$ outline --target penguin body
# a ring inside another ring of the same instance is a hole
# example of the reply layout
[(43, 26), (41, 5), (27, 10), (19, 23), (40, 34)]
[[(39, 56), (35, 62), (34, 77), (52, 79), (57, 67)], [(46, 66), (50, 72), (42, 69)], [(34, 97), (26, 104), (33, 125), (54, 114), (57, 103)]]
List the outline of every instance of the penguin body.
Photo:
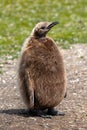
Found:
[[(22, 49), (19, 66), (18, 74), (19, 84), (21, 92), (23, 98), (25, 103), (29, 109), (30, 110), (42, 110), (54, 108), (56, 106), (61, 102), (64, 97), (66, 93), (66, 76), (64, 64), (62, 55), (60, 51), (56, 45), (53, 39), (50, 38), (45, 36), (47, 34), (42, 35), (38, 34), (36, 29), (38, 28), (38, 29), (43, 27), (44, 28), (42, 25), (43, 25), (48, 29), (52, 27), (52, 25), (47, 22), (45, 23), (39, 23), (34, 29), (31, 36), (26, 40)], [(45, 32), (46, 33), (49, 31)]]

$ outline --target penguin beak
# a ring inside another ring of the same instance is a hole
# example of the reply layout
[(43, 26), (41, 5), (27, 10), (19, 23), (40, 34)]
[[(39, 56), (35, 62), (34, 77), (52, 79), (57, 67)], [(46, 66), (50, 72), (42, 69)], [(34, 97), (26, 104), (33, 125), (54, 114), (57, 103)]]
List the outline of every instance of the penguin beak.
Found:
[(47, 27), (48, 30), (49, 28), (49, 30), (56, 25), (60, 23), (58, 22), (54, 22), (50, 23)]

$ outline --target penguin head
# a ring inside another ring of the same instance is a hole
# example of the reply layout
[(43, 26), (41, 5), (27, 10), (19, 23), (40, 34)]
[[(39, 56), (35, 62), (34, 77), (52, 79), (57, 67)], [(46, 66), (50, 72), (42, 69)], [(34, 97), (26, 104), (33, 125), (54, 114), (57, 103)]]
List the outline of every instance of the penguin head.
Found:
[(38, 23), (35, 27), (32, 32), (32, 35), (36, 37), (37, 38), (41, 38), (46, 37), (46, 35), (50, 30), (51, 28), (55, 26), (55, 25), (59, 23), (60, 22), (42, 22)]

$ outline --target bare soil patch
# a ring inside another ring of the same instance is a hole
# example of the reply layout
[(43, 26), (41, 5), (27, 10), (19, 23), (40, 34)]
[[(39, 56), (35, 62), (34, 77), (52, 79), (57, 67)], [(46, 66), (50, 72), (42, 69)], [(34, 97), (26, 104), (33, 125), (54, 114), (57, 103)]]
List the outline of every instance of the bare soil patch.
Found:
[(17, 60), (11, 61), (13, 60), (6, 60), (0, 59), (1, 64), (1, 68), (3, 72), (3, 74), (0, 74), (0, 130), (87, 130), (87, 46), (86, 44), (84, 45), (74, 45), (68, 50), (62, 50), (64, 56), (64, 60), (66, 65), (67, 75), (67, 94), (68, 92), (66, 99), (63, 100), (60, 105), (57, 106), (57, 110), (58, 109), (65, 112), (67, 114), (66, 115), (62, 117), (60, 116), (55, 116), (50, 119), (46, 118), (36, 117), (28, 116), (26, 112), (26, 108), (21, 99), (17, 83)]

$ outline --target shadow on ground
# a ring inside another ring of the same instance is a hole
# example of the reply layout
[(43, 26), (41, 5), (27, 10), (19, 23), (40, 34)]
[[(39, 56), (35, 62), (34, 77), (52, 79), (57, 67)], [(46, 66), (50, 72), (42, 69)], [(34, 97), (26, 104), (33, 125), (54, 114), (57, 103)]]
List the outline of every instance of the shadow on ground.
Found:
[(5, 113), (3, 114), (16, 115), (26, 117), (32, 116), (29, 112), (29, 110), (23, 109), (9, 109), (5, 110), (0, 110), (0, 113), (2, 114)]

